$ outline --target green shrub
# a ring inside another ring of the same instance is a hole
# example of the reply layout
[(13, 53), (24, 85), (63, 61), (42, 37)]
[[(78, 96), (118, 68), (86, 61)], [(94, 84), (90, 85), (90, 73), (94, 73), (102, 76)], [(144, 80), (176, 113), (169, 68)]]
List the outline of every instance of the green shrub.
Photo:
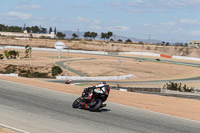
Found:
[(31, 78), (48, 78), (48, 73), (44, 73), (34, 72), (34, 73), (30, 71), (31, 70), (25, 71), (21, 70), (19, 76)]
[(5, 49), (4, 54), (8, 60), (9, 57), (8, 50), (6, 50)]
[(0, 54), (0, 59), (3, 59), (4, 58), (3, 54)]
[(9, 58), (13, 59), (16, 59), (17, 55), (19, 58), (19, 51), (11, 50), (10, 51), (6, 50), (5, 49), (4, 54), (8, 60)]
[(59, 66), (56, 66), (52, 67), (52, 76), (55, 76), (62, 73), (63, 72), (61, 68)]
[(190, 87), (190, 88), (185, 85), (182, 86), (182, 83), (178, 83), (170, 82), (169, 83), (165, 83), (167, 84), (163, 86), (163, 89), (171, 90), (183, 92), (194, 92), (194, 87)]
[(12, 50), (8, 52), (10, 58), (12, 59), (16, 59), (17, 56), (19, 56), (19, 52), (14, 50)]
[(4, 73), (7, 74), (14, 73), (18, 70), (16, 70), (16, 66), (14, 65), (10, 65), (12, 64), (8, 65), (5, 69)]

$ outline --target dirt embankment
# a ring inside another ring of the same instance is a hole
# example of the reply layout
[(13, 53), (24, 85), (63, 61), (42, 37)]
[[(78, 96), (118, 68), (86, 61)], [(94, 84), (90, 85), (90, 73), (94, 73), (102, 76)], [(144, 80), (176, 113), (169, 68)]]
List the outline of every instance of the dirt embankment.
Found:
[[(73, 49), (92, 50), (100, 51), (115, 52), (129, 52), (133, 51), (142, 52), (151, 52), (163, 54), (172, 55), (188, 56), (193, 57), (200, 57), (200, 49), (192, 48), (177, 46), (168, 46), (150, 45), (146, 44), (142, 45), (137, 43), (135, 44), (113, 43), (115, 42), (94, 41), (87, 41), (83, 40), (79, 41), (75, 41), (61, 40), (62, 41), (66, 43), (67, 47), (69, 47)], [(60, 40), (47, 39), (38, 39), (34, 38), (24, 39), (16, 39), (12, 37), (0, 37), (0, 45), (9, 45), (24, 46), (29, 45), (33, 47), (49, 47), (53, 48), (54, 47), (54, 43)]]

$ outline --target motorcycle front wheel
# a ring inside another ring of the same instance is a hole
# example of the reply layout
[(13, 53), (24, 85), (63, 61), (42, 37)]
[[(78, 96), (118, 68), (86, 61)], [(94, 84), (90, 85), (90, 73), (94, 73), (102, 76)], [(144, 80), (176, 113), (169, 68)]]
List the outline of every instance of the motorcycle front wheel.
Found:
[(74, 108), (78, 108), (81, 101), (81, 97), (78, 98), (73, 102), (72, 107)]

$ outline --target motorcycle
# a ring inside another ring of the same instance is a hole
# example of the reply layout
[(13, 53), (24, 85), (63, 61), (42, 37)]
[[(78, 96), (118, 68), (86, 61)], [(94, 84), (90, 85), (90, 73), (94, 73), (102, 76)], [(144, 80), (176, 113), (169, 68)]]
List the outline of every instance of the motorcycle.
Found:
[(82, 93), (81, 97), (78, 98), (73, 102), (72, 107), (75, 108), (89, 109), (89, 111), (93, 111), (93, 112), (97, 111), (101, 108), (105, 107), (107, 105), (102, 103), (105, 102), (108, 96), (104, 94), (95, 93), (94, 90), (96, 88), (92, 87), (90, 88), (85, 88)]

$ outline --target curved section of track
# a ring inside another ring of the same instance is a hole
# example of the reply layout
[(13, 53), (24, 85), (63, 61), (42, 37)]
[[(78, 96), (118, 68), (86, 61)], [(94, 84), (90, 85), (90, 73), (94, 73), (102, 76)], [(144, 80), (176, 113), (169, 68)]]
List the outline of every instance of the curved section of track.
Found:
[[(117, 84), (115, 83), (122, 84), (162, 84), (170, 81), (175, 82), (189, 82), (200, 81), (200, 76), (196, 77), (195, 77), (180, 79), (164, 80), (142, 81), (110, 81), (107, 83), (112, 83)], [(196, 63), (180, 62), (176, 61), (164, 60), (157, 59), (143, 58), (134, 57), (124, 56), (112, 56), (115, 57), (126, 58), (139, 60), (143, 61), (147, 61), (163, 63), (168, 63), (180, 65), (184, 65), (194, 67), (200, 68), (200, 64)], [(65, 62), (69, 61), (69, 62), (73, 61), (84, 60), (95, 60), (95, 58), (91, 58), (87, 59), (83, 59), (73, 60), (69, 60), (59, 61), (55, 63), (65, 69), (67, 69), (67, 66), (64, 65)], [(99, 81), (85, 80), (75, 80), (71, 82), (74, 83), (99, 83)], [(86, 75), (82, 73), (69, 67), (68, 68), (68, 70), (80, 76), (84, 76)], [(59, 80), (50, 80), (48, 81), (54, 82), (58, 82), (62, 83), (65, 81)], [(101, 56), (108, 56), (106, 55), (98, 55)]]

